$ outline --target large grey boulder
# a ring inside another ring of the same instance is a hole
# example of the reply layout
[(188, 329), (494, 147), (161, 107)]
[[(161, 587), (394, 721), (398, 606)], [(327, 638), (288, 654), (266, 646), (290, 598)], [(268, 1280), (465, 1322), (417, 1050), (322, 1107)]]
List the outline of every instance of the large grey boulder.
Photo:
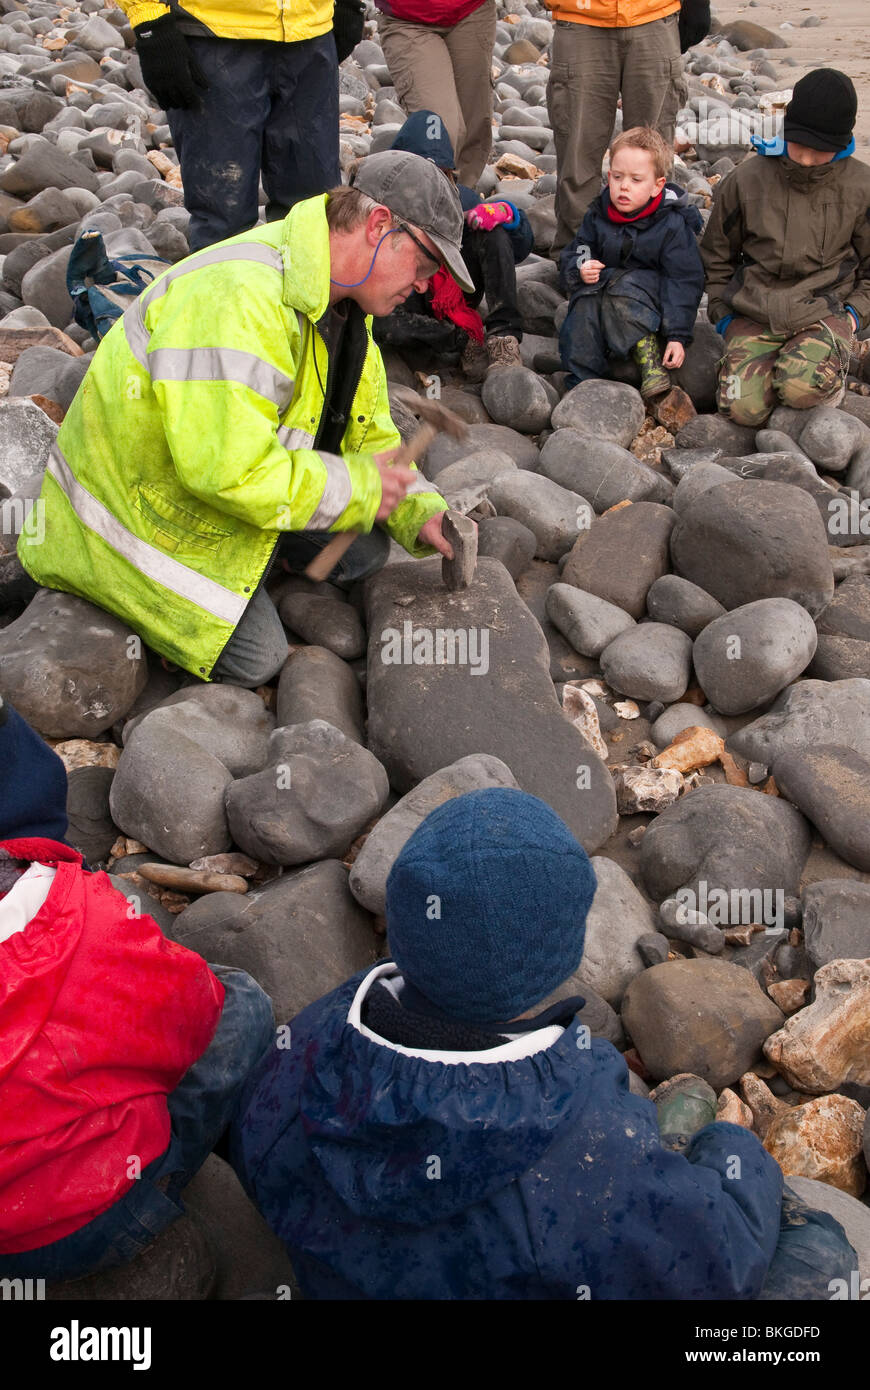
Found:
[(610, 686), (628, 696), (642, 700), (658, 700), (669, 703), (680, 699), (688, 687), (692, 663), (692, 642), (686, 633), (670, 625), (650, 622), (636, 625), (620, 634), (601, 652), (600, 663), (604, 678)]
[(728, 748), (749, 760), (769, 766), (788, 749), (827, 743), (843, 744), (859, 754), (870, 745), (870, 680), (857, 678), (837, 681), (802, 680), (782, 691), (767, 713), (730, 736)]
[(588, 499), (596, 513), (600, 514), (624, 499), (667, 503), (673, 494), (673, 485), (661, 474), (617, 444), (566, 428), (553, 432), (542, 447), (539, 465), (540, 472), (562, 486), (579, 493)]
[(638, 939), (656, 930), (656, 916), (653, 909), (635, 886), (625, 870), (611, 860), (602, 856), (594, 856), (591, 861), (599, 883), (587, 917), (583, 955), (576, 977), (582, 994), (584, 986), (590, 986), (613, 1007), (618, 1009), (630, 981), (646, 967), (637, 947)]
[(696, 638), (708, 624), (724, 614), (725, 610), (721, 604), (703, 589), (680, 576), (670, 574), (662, 576), (652, 584), (647, 594), (647, 612), (656, 623), (668, 623), (681, 629), (692, 639)]
[(41, 588), (18, 619), (0, 631), (0, 665), (3, 693), (36, 731), (49, 738), (95, 737), (123, 718), (147, 682), (147, 664), (140, 641), (119, 619), (74, 595)]
[(188, 738), (223, 763), (233, 777), (242, 777), (262, 769), (268, 756), (269, 739), (276, 722), (258, 695), (252, 691), (228, 684), (215, 683), (185, 686), (165, 698), (149, 712), (128, 721), (122, 732), (125, 745), (144, 719), (155, 720), (157, 726), (172, 729)]
[(487, 495), (499, 514), (510, 516), (528, 527), (537, 537), (537, 557), (555, 562), (572, 547), (580, 534), (588, 527), (592, 512), (585, 498), (539, 474), (518, 469), (502, 474), (488, 486)]
[(693, 661), (698, 680), (711, 705), (722, 714), (735, 716), (767, 703), (806, 668), (816, 651), (817, 637), (814, 623), (804, 608), (787, 597), (757, 600), (732, 610), (707, 625), (693, 643)]
[(336, 654), (320, 646), (308, 646), (297, 650), (290, 655), (281, 672), (278, 685), (276, 713), (276, 722), (279, 727), (306, 723), (313, 719), (322, 719), (356, 742), (363, 744), (363, 717), (362, 698), (359, 683), (350, 666)]
[(193, 1179), (183, 1190), (181, 1196), (186, 1209), (206, 1236), (214, 1254), (217, 1270), (216, 1283), (212, 1297), (221, 1301), (237, 1300), (256, 1295), (267, 1296), (273, 1300), (279, 1297), (279, 1290), (286, 1290), (283, 1296), (292, 1298), (299, 1290), (283, 1243), (267, 1224), (244, 1190), (232, 1167), (215, 1153), (211, 1153)]
[(810, 848), (810, 832), (804, 817), (786, 801), (752, 790), (723, 784), (699, 787), (663, 810), (647, 828), (640, 845), (640, 873), (647, 892), (657, 901), (676, 895), (681, 887), (689, 888), (700, 899), (699, 883), (705, 882), (708, 895), (716, 888), (740, 895), (764, 889), (790, 896), (797, 893), (800, 874)]
[(804, 813), (835, 852), (848, 863), (863, 871), (870, 871), (870, 756), (843, 745), (831, 743), (789, 749), (774, 760), (772, 770), (779, 791)]
[(784, 597), (793, 599), (815, 616), (829, 603), (835, 589), (826, 533), (813, 498), (790, 484), (741, 479), (704, 491), (679, 517), (671, 538), (671, 556), (675, 570), (713, 595), (729, 610), (761, 598)]
[(390, 869), (407, 841), (430, 812), (453, 797), (486, 787), (517, 787), (516, 779), (505, 763), (493, 756), (483, 754), (466, 756), (424, 779), (393, 806), (377, 823), (365, 840), (350, 869), (349, 886), (355, 898), (370, 912), (383, 916), (385, 912), (385, 888)]
[(802, 923), (806, 952), (816, 968), (838, 959), (867, 959), (870, 955), (870, 883), (835, 879), (817, 880), (805, 888), (802, 897), (803, 908)]
[[(36, 476), (43, 473), (51, 446), (57, 435), (57, 427), (32, 400), (0, 399), (0, 495), (9, 496), (34, 483)], [(40, 492), (37, 485), (35, 496)]]
[(168, 863), (188, 866), (193, 859), (230, 850), (231, 840), (224, 803), (226, 790), (232, 783), (232, 775), (221, 761), (156, 713), (147, 717), (129, 739), (121, 755), (110, 793), (110, 811), (115, 824), (127, 835), (142, 842)]
[(573, 584), (557, 583), (550, 586), (546, 596), (546, 614), (575, 650), (585, 656), (596, 657), (622, 632), (635, 626), (634, 619), (614, 604), (577, 588)]
[(622, 1019), (649, 1072), (659, 1081), (681, 1073), (691, 1073), (707, 1081), (716, 1091), (731, 1085), (761, 1059), (762, 1044), (785, 1020), (779, 1008), (766, 996), (749, 972), (719, 958), (668, 961), (642, 972), (628, 987), (622, 1009)]
[(205, 895), (194, 902), (175, 919), (174, 939), (211, 961), (247, 970), (271, 998), (279, 1024), (294, 1018), (302, 1009), (345, 982), (352, 974), (375, 963), (377, 939), (372, 931), (368, 914), (354, 901), (348, 889), (346, 871), (337, 860), (325, 860), (285, 875), (246, 895), (222, 892)]
[(616, 825), (615, 793), (604, 763), (562, 713), (549, 673), (549, 652), (541, 630), (499, 561), (479, 559), (475, 581), (469, 588), (451, 593), (442, 586), (440, 560), (424, 560), (383, 570), (367, 581), (369, 745), (384, 764), (396, 791), (406, 792), (422, 779), (469, 754), (491, 754), (507, 764), (521, 788), (548, 801), (590, 853), (609, 837)]
[(639, 392), (628, 384), (600, 379), (586, 380), (568, 391), (552, 414), (553, 429), (572, 428), (605, 441), (609, 441), (627, 448), (638, 434), (645, 419), (645, 407)]
[(386, 772), (374, 755), (324, 720), (275, 729), (269, 740), (266, 766), (262, 771), (233, 782), (226, 794), (227, 817), (234, 842), (245, 852), (268, 864), (293, 865), (343, 854), (360, 831), (381, 810), (390, 792)]
[(494, 421), (527, 434), (536, 434), (548, 425), (553, 405), (544, 383), (536, 373), (520, 365), (502, 367), (487, 373), (482, 389), (483, 404)]
[(638, 502), (596, 518), (588, 530), (580, 534), (565, 564), (562, 574), (563, 581), (604, 599), (622, 609), (637, 620), (645, 613), (647, 594), (652, 583), (670, 570), (669, 542), (675, 519), (670, 507), (648, 502)]

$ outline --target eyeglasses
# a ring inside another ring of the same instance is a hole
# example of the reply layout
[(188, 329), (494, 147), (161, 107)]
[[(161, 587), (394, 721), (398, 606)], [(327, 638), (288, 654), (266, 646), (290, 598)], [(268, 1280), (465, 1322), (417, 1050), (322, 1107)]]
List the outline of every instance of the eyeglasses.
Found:
[[(421, 251), (428, 261), (433, 263), (437, 271), (441, 266), (441, 258), (429, 250), (422, 242), (411, 230), (407, 223), (396, 217), (393, 218), (396, 228), (406, 233), (417, 247)], [(427, 279), (436, 271), (427, 271), (424, 265), (423, 273)]]

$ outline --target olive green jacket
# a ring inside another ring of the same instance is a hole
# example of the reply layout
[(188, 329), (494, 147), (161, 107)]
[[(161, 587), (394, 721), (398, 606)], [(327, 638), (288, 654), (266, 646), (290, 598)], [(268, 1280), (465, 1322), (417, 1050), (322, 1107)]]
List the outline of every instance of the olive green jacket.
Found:
[(729, 313), (753, 319), (776, 333), (794, 334), (829, 316), (844, 313), (847, 302), (856, 310), (863, 328), (870, 320), (870, 168), (851, 156), (817, 168), (803, 168), (782, 155), (749, 156), (718, 185), (712, 212), (700, 248), (707, 278), (708, 318), (715, 324)]

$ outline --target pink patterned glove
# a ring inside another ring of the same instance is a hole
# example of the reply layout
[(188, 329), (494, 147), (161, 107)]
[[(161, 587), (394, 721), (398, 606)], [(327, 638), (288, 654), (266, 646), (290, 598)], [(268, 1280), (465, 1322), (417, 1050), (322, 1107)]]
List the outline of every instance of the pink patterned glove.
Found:
[(469, 210), (465, 216), (466, 223), (473, 229), (489, 231), (501, 224), (513, 222), (515, 215), (511, 206), (505, 202), (482, 203)]

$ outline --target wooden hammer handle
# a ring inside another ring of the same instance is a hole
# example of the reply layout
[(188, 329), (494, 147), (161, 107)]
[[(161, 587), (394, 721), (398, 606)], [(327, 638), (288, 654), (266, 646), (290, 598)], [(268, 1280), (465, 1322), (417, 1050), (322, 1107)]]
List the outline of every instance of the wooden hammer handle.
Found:
[[(305, 576), (314, 581), (321, 581), (326, 579), (345, 552), (361, 533), (354, 531), (339, 532), (304, 569)], [(401, 445), (396, 455), (391, 461), (390, 466), (406, 466), (428, 447), (438, 432), (437, 428), (429, 423), (425, 423), (406, 444)]]

